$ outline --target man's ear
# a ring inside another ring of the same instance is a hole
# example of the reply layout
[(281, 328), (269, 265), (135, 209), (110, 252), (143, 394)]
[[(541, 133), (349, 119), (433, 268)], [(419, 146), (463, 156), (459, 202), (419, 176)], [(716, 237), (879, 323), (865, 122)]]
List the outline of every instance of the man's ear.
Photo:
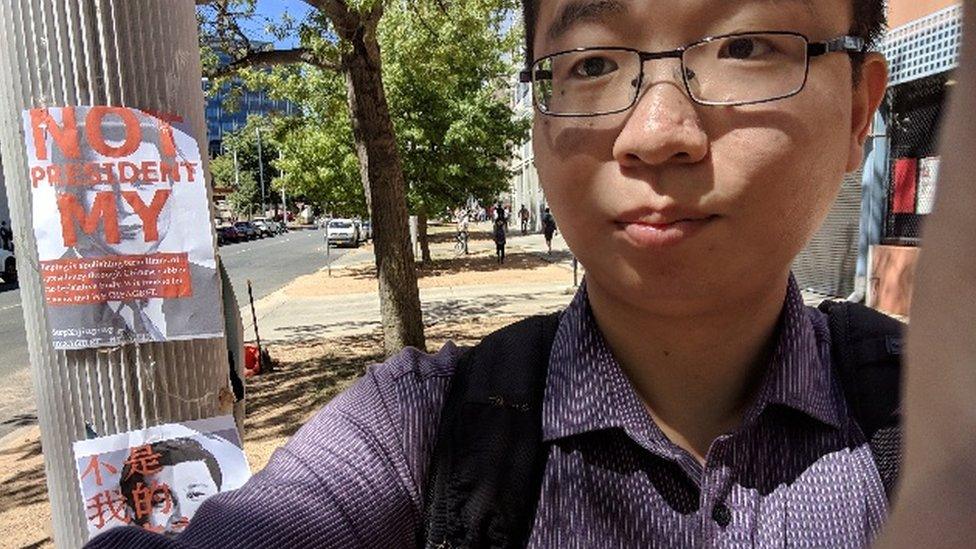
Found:
[(879, 53), (872, 52), (866, 54), (860, 69), (860, 75), (857, 85), (852, 88), (852, 124), (850, 138), (849, 156), (846, 168), (847, 173), (855, 171), (861, 166), (863, 159), (865, 142), (872, 127), (874, 116), (884, 97), (888, 81), (888, 69), (886, 59)]

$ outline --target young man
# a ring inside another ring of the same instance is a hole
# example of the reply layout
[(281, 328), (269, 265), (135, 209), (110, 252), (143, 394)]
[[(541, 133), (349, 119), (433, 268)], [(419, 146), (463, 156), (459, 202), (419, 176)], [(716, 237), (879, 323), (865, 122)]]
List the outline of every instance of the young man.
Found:
[[(538, 0), (525, 6), (536, 107), (534, 130), (535, 163), (569, 247), (587, 268), (586, 282), (556, 325), (551, 349), (500, 344), (494, 335), (487, 363), (449, 344), (433, 356), (411, 349), (369, 370), (365, 377), (322, 410), (242, 489), (207, 500), (186, 533), (169, 543), (134, 529), (121, 529), (96, 540), (92, 547), (408, 547), (412, 546), (649, 547), (860, 547), (871, 543), (887, 514), (885, 489), (864, 434), (848, 407), (831, 358), (830, 331), (823, 313), (804, 307), (788, 267), (830, 208), (844, 173), (856, 169), (888, 76), (883, 58), (863, 50), (882, 30), (884, 15), (881, 0), (741, 0)], [(470, 365), (541, 360), (541, 408), (504, 396)], [(537, 447), (520, 445), (517, 437), (477, 438), (484, 425), (499, 418), (519, 428), (535, 413), (539, 419)], [(539, 458), (536, 470), (498, 495), (507, 466)], [(504, 523), (485, 512), (484, 500), (513, 499), (513, 506), (496, 508)], [(479, 460), (479, 456), (502, 457), (501, 467), (487, 459), (451, 477), (450, 466)], [(445, 441), (484, 441), (482, 448), (465, 443), (459, 459)], [(449, 514), (430, 494), (447, 486)], [(475, 474), (484, 469), (500, 474), (486, 481)], [(438, 432), (445, 423), (453, 428), (448, 439)], [(475, 392), (482, 399), (457, 401)]]
[(158, 456), (149, 469), (141, 469), (128, 460), (121, 473), (120, 492), (128, 507), (128, 516), (133, 525), (171, 537), (180, 533), (188, 526), (197, 510), (205, 500), (220, 491), (223, 475), (215, 456), (197, 441), (191, 438), (177, 438), (154, 443), (149, 446), (151, 453)]
[(493, 238), (496, 245), (496, 258), (498, 264), (503, 264), (505, 256), (505, 249), (507, 237), (506, 232), (506, 223), (500, 219), (494, 222), (493, 229)]
[(7, 225), (7, 221), (0, 221), (0, 249), (7, 250), (11, 250), (11, 244), (13, 236), (11, 229)]
[(555, 220), (549, 208), (546, 206), (542, 220), (543, 230), (547, 246), (548, 254), (551, 255), (552, 249), (552, 239), (557, 228)]

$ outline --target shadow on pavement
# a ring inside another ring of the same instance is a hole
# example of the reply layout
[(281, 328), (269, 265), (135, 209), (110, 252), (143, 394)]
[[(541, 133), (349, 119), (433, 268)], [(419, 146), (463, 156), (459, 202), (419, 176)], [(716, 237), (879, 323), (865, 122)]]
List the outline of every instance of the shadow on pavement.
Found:
[(257, 376), (248, 380), (246, 433), (248, 440), (259, 441), (291, 436), (307, 420), (307, 416), (320, 408), (364, 373), (367, 365), (382, 360), (382, 336), (376, 332), (359, 336), (317, 340), (313, 342), (283, 345), (271, 345), (269, 351), (278, 364), (272, 373)]
[[(423, 303), (423, 314), (427, 330), (442, 329), (466, 320), (475, 321), (499, 315), (506, 316), (524, 316), (528, 314), (541, 314), (564, 308), (571, 297), (559, 292), (560, 299), (553, 301), (552, 295), (535, 293), (520, 293), (509, 295), (496, 295), (488, 297), (457, 298)], [(379, 331), (380, 323), (378, 318), (372, 320), (353, 320), (341, 322), (306, 324), (283, 329), (265, 339), (269, 344), (294, 345), (314, 345), (328, 339), (332, 342), (341, 341), (331, 334)]]
[(4, 281), (0, 281), (0, 293), (11, 291), (19, 289), (19, 284), (15, 282), (12, 283)]
[[(47, 500), (47, 490), (44, 469), (43, 467), (32, 467), (24, 470), (21, 474), (11, 477), (0, 484), (0, 513), (13, 508), (35, 504)], [(4, 450), (0, 454), (16, 456), (18, 461), (24, 461), (39, 456), (42, 452), (39, 438), (32, 437), (30, 441), (18, 446), (12, 446)]]
[[(452, 230), (443, 232), (431, 233), (428, 234), (428, 242), (432, 244), (451, 243), (455, 242), (456, 236), (456, 232)], [(493, 237), (492, 233), (488, 231), (469, 230), (469, 244), (476, 240), (492, 241)]]
[[(541, 268), (547, 266), (550, 261), (543, 260), (537, 252), (514, 251), (506, 254), (504, 264), (498, 264), (494, 252), (490, 255), (464, 255), (449, 259), (437, 259), (428, 264), (418, 266), (418, 278), (425, 278), (456, 274), (466, 272), (483, 272), (496, 271), (500, 269), (511, 270), (528, 270)], [(550, 259), (556, 256), (555, 252)]]
[(8, 432), (21, 427), (31, 425), (37, 424), (38, 419), (35, 413), (26, 413), (22, 414), (18, 414), (10, 418), (0, 422), (0, 427), (3, 427), (2, 432)]
[[(547, 266), (552, 263), (571, 260), (572, 256), (570, 252), (563, 250), (554, 251), (551, 255), (544, 252), (511, 251), (507, 253), (503, 264), (498, 264), (493, 249), (489, 255), (484, 252), (473, 252), (469, 255), (462, 255), (451, 258), (440, 258), (426, 264), (417, 264), (417, 275), (419, 279), (475, 272), (492, 272), (504, 269), (514, 271), (539, 269)], [(375, 266), (370, 265), (359, 267), (349, 267), (349, 276), (358, 280), (375, 279)]]

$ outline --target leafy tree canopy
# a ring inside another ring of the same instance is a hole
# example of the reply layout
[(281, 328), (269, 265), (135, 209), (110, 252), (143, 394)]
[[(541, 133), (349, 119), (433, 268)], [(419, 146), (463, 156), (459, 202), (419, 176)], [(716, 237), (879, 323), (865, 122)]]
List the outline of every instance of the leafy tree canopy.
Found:
[[(396, 0), (384, 2), (384, 14), (376, 31), (382, 51), (384, 84), (397, 137), (411, 209), (438, 212), (462, 204), (471, 196), (486, 204), (507, 188), (510, 173), (508, 167), (514, 148), (525, 139), (529, 121), (517, 119), (509, 108), (507, 90), (513, 76), (519, 43), (517, 31), (504, 28), (517, 3), (512, 0)], [(261, 21), (269, 33), (279, 39), (297, 35), (301, 45), (279, 61), (296, 57), (298, 61), (241, 66), (230, 80), (218, 65), (217, 47), (224, 49), (224, 61), (262, 53), (238, 26), (243, 19), (256, 19), (253, 0), (229, 0), (210, 4), (208, 17), (201, 11), (203, 44), (211, 53), (205, 54), (209, 70), (217, 76), (214, 85), (265, 90), (272, 98), (290, 100), (300, 106), (300, 117), (273, 120), (274, 136), (283, 156), (275, 160), (274, 187), (300, 194), (327, 211), (345, 215), (365, 215), (366, 208), (348, 112), (346, 82), (334, 68), (343, 53), (330, 19), (316, 12), (301, 21), (288, 16), (276, 21)], [(381, 6), (372, 1), (349, 2), (350, 9), (367, 10)], [(220, 8), (236, 17), (234, 25), (215, 15)], [(301, 62), (303, 58), (314, 59), (314, 63)]]

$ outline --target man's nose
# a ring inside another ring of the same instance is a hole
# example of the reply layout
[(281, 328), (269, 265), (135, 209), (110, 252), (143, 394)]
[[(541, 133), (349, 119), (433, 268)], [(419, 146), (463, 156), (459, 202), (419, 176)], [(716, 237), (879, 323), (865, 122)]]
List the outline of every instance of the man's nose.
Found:
[(681, 163), (692, 163), (700, 161), (707, 155), (709, 143), (694, 103), (686, 93), (681, 74), (681, 64), (663, 61), (652, 61), (645, 64), (644, 82), (639, 96), (614, 144), (613, 155), (622, 166), (637, 167), (644, 165), (658, 165), (670, 162)]

